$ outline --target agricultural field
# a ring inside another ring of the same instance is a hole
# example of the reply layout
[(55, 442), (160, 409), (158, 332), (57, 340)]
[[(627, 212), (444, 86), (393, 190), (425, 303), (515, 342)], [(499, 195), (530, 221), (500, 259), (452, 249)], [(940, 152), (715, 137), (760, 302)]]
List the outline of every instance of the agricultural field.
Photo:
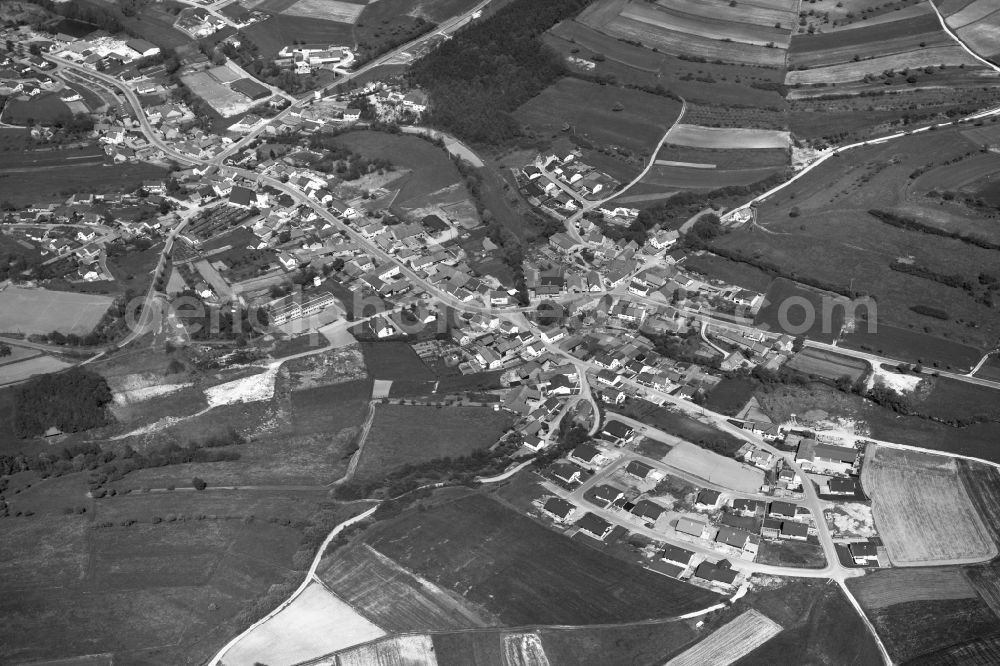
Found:
[(754, 325), (768, 331), (798, 335), (804, 335), (812, 339), (828, 343), (836, 339), (843, 325), (846, 309), (842, 307), (824, 308), (824, 304), (835, 295), (809, 288), (785, 278), (778, 278), (773, 281), (766, 292), (764, 301), (755, 318)]
[(514, 117), (528, 129), (528, 135), (541, 140), (553, 140), (565, 133), (565, 126), (569, 124), (571, 132), (584, 147), (600, 150), (608, 150), (636, 160), (639, 165), (649, 160), (651, 152), (680, 113), (681, 105), (674, 99), (641, 91), (609, 85), (601, 85), (566, 76), (514, 111)]
[(974, 589), (991, 609), (1000, 617), (1000, 567), (995, 562), (988, 565), (968, 567), (963, 569), (964, 576)]
[(790, 152), (783, 148), (765, 148), (761, 149), (749, 148), (705, 148), (675, 145), (669, 139), (657, 155), (657, 164), (665, 166), (685, 164), (699, 165), (703, 169), (720, 169), (728, 170), (751, 169), (766, 167), (784, 167), (790, 165)]
[(415, 464), (445, 457), (458, 457), (486, 449), (496, 442), (513, 424), (513, 416), (507, 412), (499, 412), (483, 407), (439, 407), (389, 404), (375, 406), (375, 417), (363, 449), (356, 473), (358, 478), (376, 478), (393, 469), (409, 464)]
[(659, 665), (697, 639), (699, 635), (689, 621), (669, 621), (652, 624), (622, 625), (607, 627), (585, 627), (561, 629), (544, 629), (539, 632), (543, 645), (551, 663), (557, 666), (561, 664), (612, 663), (634, 664), (648, 666)]
[(653, 166), (641, 182), (641, 184), (677, 190), (714, 190), (722, 187), (751, 185), (783, 171), (785, 167), (764, 167), (741, 169), (732, 169), (716, 168), (708, 169), (689, 166), (675, 166), (658, 164)]
[(416, 666), (442, 664), (435, 656), (434, 639), (429, 635), (417, 635), (388, 638), (362, 646), (346, 650), (337, 654), (336, 663), (340, 666), (388, 666), (398, 664), (412, 664)]
[[(579, 544), (481, 495), (469, 495), (415, 514), (412, 510), (387, 523), (376, 524), (365, 533), (364, 541), (408, 570), (448, 589), (460, 592), (467, 600), (487, 609), (505, 623), (513, 625), (619, 623), (659, 617), (671, 617), (714, 604), (719, 597), (712, 593), (659, 575)], [(616, 580), (613, 588), (606, 585), (610, 575)]]
[(234, 645), (224, 655), (225, 663), (237, 666), (252, 666), (258, 662), (276, 666), (289, 666), (352, 646), (385, 636), (386, 632), (368, 621), (318, 583), (312, 583), (290, 604), (264, 623), (255, 628)]
[(8, 287), (0, 292), (0, 332), (47, 333), (58, 331), (64, 334), (74, 333), (81, 336), (92, 332), (114, 300), (108, 296), (77, 294), (70, 292), (60, 292), (41, 289), (27, 289), (16, 287)]
[(998, 43), (1000, 36), (1000, 8), (988, 0), (974, 0), (958, 7), (957, 3), (941, 3), (940, 9), (948, 25), (964, 43), (980, 56), (995, 62), (1000, 50)]
[(967, 460), (958, 460), (959, 474), (966, 491), (977, 511), (982, 518), (995, 543), (1000, 547), (1000, 471), (994, 466)]
[(774, 130), (727, 128), (705, 127), (687, 124), (673, 126), (667, 136), (668, 143), (686, 147), (721, 150), (732, 149), (789, 149), (790, 139), (788, 132)]
[(708, 663), (728, 664), (737, 661), (763, 644), (782, 630), (781, 626), (757, 610), (751, 609), (717, 629), (706, 638), (676, 657), (667, 662), (667, 666), (698, 666)]
[[(613, 37), (671, 54), (759, 66), (783, 67), (794, 15), (794, 3), (753, 3), (746, 15), (752, 16), (755, 22), (743, 21), (737, 18), (745, 14), (727, 13), (722, 3), (697, 3), (678, 0), (653, 4), (637, 3), (630, 0), (600, 0), (581, 12), (577, 21)], [(785, 20), (774, 21), (764, 25), (765, 16), (784, 16)]]
[(375, 624), (391, 632), (441, 631), (493, 626), (499, 623), (489, 613), (477, 608), (462, 597), (415, 576), (384, 555), (365, 544), (355, 544), (336, 551), (321, 562), (317, 574), (326, 587)]
[(724, 283), (738, 286), (755, 292), (766, 293), (774, 278), (761, 270), (747, 264), (735, 261), (707, 252), (701, 252), (689, 255), (683, 260), (682, 266), (687, 270), (698, 273), (710, 279), (718, 280)]
[[(981, 639), (995, 633), (997, 619), (988, 606), (973, 592), (970, 598), (938, 597), (927, 599), (884, 604), (877, 600), (878, 607), (868, 605), (859, 598), (862, 607), (874, 626), (895, 663), (907, 663), (920, 656), (968, 644), (974, 645)], [(853, 591), (865, 582), (871, 575), (848, 580), (848, 587)], [(892, 589), (891, 594), (900, 595), (900, 591)], [(903, 590), (901, 598), (905, 598), (908, 594)], [(890, 572), (876, 572), (876, 576)]]
[(420, 358), (408, 343), (396, 341), (386, 342), (362, 342), (361, 346), (367, 371), (372, 378), (386, 380), (411, 380), (416, 381), (433, 380), (435, 375)]
[(971, 563), (990, 559), (998, 553), (997, 548), (962, 483), (954, 459), (902, 451), (869, 445), (861, 475), (862, 485), (867, 495), (871, 497), (875, 522), (891, 561), (898, 566)]
[(918, 601), (971, 599), (977, 596), (976, 591), (966, 578), (961, 567), (922, 567), (879, 570), (851, 581), (850, 589), (861, 605), (866, 609), (876, 611), (898, 604)]
[(854, 382), (867, 374), (870, 368), (867, 362), (854, 358), (823, 350), (807, 348), (797, 354), (789, 360), (787, 367), (807, 374), (821, 377), (835, 381), (842, 377), (847, 376)]

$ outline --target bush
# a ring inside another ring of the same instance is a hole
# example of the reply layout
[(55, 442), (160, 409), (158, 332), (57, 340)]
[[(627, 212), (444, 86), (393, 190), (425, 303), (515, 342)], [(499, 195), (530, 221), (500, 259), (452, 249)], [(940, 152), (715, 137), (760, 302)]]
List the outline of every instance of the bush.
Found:
[(194, 477), (192, 480), (192, 486), (198, 491), (203, 491), (207, 487), (207, 483), (202, 479), (198, 477)]

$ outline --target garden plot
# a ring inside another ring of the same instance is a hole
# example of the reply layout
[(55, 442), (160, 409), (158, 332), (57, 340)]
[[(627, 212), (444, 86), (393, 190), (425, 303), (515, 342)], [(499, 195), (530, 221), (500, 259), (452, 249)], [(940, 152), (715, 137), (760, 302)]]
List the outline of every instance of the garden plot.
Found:
[(718, 149), (767, 149), (774, 148), (785, 149), (790, 146), (790, 134), (786, 131), (754, 129), (702, 127), (694, 125), (680, 124), (673, 127), (667, 135), (667, 143), (683, 146)]
[(669, 661), (666, 666), (704, 666), (708, 664), (719, 666), (725, 666), (740, 659), (754, 650), (782, 631), (782, 626), (756, 610), (751, 609), (716, 630), (705, 639)]
[(997, 549), (966, 491), (957, 472), (956, 462), (949, 458), (870, 445), (862, 471), (862, 486), (871, 498), (875, 523), (883, 540), (890, 560), (897, 566), (974, 563), (987, 560), (997, 555)]

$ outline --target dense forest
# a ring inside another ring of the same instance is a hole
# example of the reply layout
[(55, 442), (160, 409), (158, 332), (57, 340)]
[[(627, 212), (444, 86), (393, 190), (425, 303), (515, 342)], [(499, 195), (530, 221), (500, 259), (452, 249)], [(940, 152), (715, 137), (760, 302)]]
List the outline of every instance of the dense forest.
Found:
[(15, 398), (14, 432), (18, 437), (23, 438), (41, 435), (53, 425), (64, 432), (77, 432), (104, 425), (110, 421), (106, 406), (112, 399), (112, 393), (105, 379), (96, 373), (78, 367), (56, 374), (43, 375), (32, 379), (18, 389)]
[(557, 22), (575, 15), (587, 5), (590, 0), (515, 0), (494, 15), (468, 27), (415, 63), (410, 73), (411, 81), (428, 92), (432, 108), (429, 121), (465, 140), (478, 144), (499, 145), (519, 136), (520, 129), (510, 112), (539, 93), (565, 73), (562, 63), (540, 40), (540, 35)]

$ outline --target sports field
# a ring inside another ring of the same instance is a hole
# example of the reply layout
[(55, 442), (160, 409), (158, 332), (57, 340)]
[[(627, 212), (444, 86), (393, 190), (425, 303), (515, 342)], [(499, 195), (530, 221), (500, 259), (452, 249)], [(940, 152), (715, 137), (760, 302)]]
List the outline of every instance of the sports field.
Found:
[(272, 666), (291, 666), (300, 662), (375, 639), (385, 635), (384, 631), (367, 620), (342, 601), (327, 591), (317, 582), (308, 586), (296, 600), (245, 636), (226, 653), (224, 659), (226, 666), (251, 666), (262, 663)]
[(879, 446), (869, 446), (862, 471), (862, 486), (871, 499), (876, 527), (883, 539), (890, 560), (897, 566), (974, 563), (990, 559), (997, 555), (997, 549), (959, 477), (955, 461), (945, 457), (891, 449)]
[(0, 332), (20, 332), (25, 334), (59, 332), (65, 334), (87, 335), (97, 325), (114, 300), (107, 296), (14, 287), (8, 287), (0, 292)]
[(343, 2), (339, 0), (299, 0), (285, 9), (282, 13), (287, 15), (319, 19), (351, 24), (357, 23), (358, 19), (366, 5)]

